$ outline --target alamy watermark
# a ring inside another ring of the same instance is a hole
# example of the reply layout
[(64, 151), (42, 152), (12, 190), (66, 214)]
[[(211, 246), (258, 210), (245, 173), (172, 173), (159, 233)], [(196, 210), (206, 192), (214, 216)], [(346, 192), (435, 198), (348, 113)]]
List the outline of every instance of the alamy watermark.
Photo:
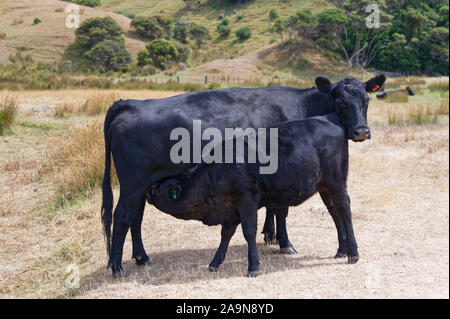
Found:
[(366, 18), (366, 27), (370, 29), (375, 28), (380, 28), (380, 10), (377, 4), (369, 4), (366, 8), (366, 13), (370, 13)]
[(65, 26), (70, 29), (75, 29), (79, 28), (80, 24), (80, 8), (78, 5), (74, 4), (70, 4), (66, 7), (65, 12), (69, 14), (65, 21)]
[[(221, 130), (213, 127), (208, 127), (202, 133), (201, 120), (193, 120), (192, 139), (188, 129), (181, 127), (176, 128), (171, 131), (170, 140), (177, 141), (171, 148), (170, 153), (170, 158), (172, 162), (176, 164), (183, 163), (199, 163), (203, 162), (208, 164), (213, 163), (245, 163), (245, 159), (247, 154), (247, 163), (257, 163), (265, 165), (259, 167), (260, 174), (274, 174), (278, 168), (278, 128), (270, 128), (269, 141), (269, 148), (267, 148), (267, 136), (265, 128), (258, 128), (257, 131), (252, 128), (243, 129), (241, 128), (224, 128), (224, 138)], [(207, 144), (202, 147), (202, 141), (209, 141)]]

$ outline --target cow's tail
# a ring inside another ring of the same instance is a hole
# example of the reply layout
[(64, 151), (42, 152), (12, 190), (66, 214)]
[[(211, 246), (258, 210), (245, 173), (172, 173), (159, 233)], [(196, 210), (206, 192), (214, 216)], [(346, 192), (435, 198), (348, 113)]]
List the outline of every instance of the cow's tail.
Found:
[(108, 267), (111, 263), (111, 227), (112, 221), (113, 199), (113, 194), (111, 186), (111, 144), (110, 125), (115, 116), (123, 109), (123, 103), (121, 100), (114, 103), (109, 109), (105, 118), (104, 127), (105, 155), (105, 167), (102, 188), (102, 199), (101, 216), (106, 243), (106, 248), (108, 256)]

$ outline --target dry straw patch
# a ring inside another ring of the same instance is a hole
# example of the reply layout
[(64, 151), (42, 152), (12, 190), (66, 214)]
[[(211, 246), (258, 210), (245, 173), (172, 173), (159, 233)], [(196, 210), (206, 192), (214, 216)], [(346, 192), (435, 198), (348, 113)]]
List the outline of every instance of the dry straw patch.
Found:
[(71, 201), (91, 195), (93, 190), (98, 189), (103, 179), (104, 165), (104, 148), (103, 123), (100, 119), (96, 119), (83, 127), (72, 130), (69, 134), (55, 138), (53, 142), (57, 147), (51, 152), (49, 161), (41, 171), (51, 178), (55, 186), (56, 190), (58, 204), (65, 204)]
[(100, 93), (88, 98), (86, 101), (78, 110), (80, 112), (91, 116), (96, 115), (104, 114), (115, 101), (119, 99), (118, 94), (114, 93)]

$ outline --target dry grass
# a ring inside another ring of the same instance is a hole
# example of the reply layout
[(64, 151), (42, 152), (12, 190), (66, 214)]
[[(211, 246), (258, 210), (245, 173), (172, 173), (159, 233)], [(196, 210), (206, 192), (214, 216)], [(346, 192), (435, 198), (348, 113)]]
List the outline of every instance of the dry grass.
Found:
[(13, 96), (6, 95), (3, 99), (4, 100), (0, 100), (0, 135), (3, 135), (5, 130), (10, 127), (13, 123), (15, 119), (17, 112), (17, 97)]
[(449, 82), (447, 81), (438, 81), (440, 82), (435, 82), (428, 85), (427, 88), (432, 92), (437, 92), (435, 91), (442, 92), (448, 92), (449, 90)]
[[(139, 297), (162, 298), (306, 298), (412, 298), (448, 298), (448, 279), (449, 233), (448, 224), (449, 195), (448, 124), (439, 117), (436, 125), (397, 124), (388, 126), (389, 113), (407, 117), (410, 112), (421, 106), (423, 114), (448, 113), (448, 101), (419, 96), (411, 97), (407, 104), (372, 100), (369, 110), (369, 119), (373, 118), (372, 140), (362, 143), (350, 143), (350, 164), (349, 187), (356, 235), (360, 249), (361, 259), (357, 265), (347, 265), (345, 261), (332, 259), (337, 243), (333, 222), (317, 195), (303, 205), (289, 210), (288, 227), (291, 241), (300, 253), (293, 256), (281, 256), (275, 246), (264, 246), (262, 236), (258, 235), (258, 247), (261, 259), (261, 275), (255, 279), (244, 278), (247, 260), (247, 248), (240, 229), (233, 238), (226, 261), (217, 274), (207, 272), (207, 266), (220, 240), (220, 227), (205, 227), (199, 222), (178, 220), (147, 206), (143, 224), (143, 239), (150, 256), (157, 264), (150, 270), (136, 267), (131, 259), (131, 239), (127, 239), (124, 249), (124, 267), (131, 275), (125, 280), (113, 280), (105, 267), (106, 257), (99, 215), (101, 200), (99, 185), (103, 173), (104, 149), (101, 126), (102, 118), (75, 111), (70, 116), (54, 117), (54, 108), (58, 105), (73, 105), (75, 110), (93, 96), (114, 93), (120, 98), (152, 98), (173, 95), (173, 92), (75, 90), (71, 91), (20, 92), (18, 119), (19, 123), (38, 123), (34, 125), (13, 125), (14, 135), (1, 137), (0, 150), (0, 269), (0, 295), (7, 297), (104, 297), (127, 298)], [(65, 288), (66, 267), (72, 264), (78, 265), (81, 275), (81, 288), (73, 290)], [(263, 209), (259, 215), (259, 230), (263, 226)], [(54, 205), (55, 198), (60, 198), (65, 205)], [(57, 130), (43, 130), (44, 126), (61, 128)], [(42, 169), (40, 165), (47, 162), (51, 165)], [(0, 98), (7, 93), (0, 91)]]
[(400, 92), (396, 93), (388, 94), (385, 99), (386, 102), (393, 103), (406, 103), (409, 101), (409, 97), (408, 93), (403, 92)]
[(53, 143), (56, 147), (52, 150), (48, 161), (43, 168), (41, 172), (46, 175), (50, 175), (56, 189), (56, 203), (59, 205), (64, 205), (76, 199), (84, 198), (92, 194), (92, 191), (98, 189), (102, 182), (104, 169), (104, 151), (103, 122), (100, 120), (95, 120), (84, 127), (75, 129), (66, 135), (56, 137)]
[(69, 115), (74, 113), (77, 109), (73, 104), (64, 103), (56, 106), (55, 107), (55, 114), (54, 112), (55, 117), (59, 117), (61, 118), (69, 116)]
[(118, 100), (118, 95), (114, 93), (101, 93), (103, 94), (98, 94), (91, 97), (86, 100), (86, 102), (77, 110), (80, 112), (91, 116), (94, 115), (104, 114), (115, 101)]

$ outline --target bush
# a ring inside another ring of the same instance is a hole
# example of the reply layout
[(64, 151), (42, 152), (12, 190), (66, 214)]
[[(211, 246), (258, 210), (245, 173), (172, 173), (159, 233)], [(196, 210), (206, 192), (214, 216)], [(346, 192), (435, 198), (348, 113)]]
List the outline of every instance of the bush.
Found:
[(174, 27), (173, 32), (173, 38), (183, 43), (187, 43), (188, 31), (187, 25), (185, 23), (177, 22)]
[(243, 19), (244, 18), (244, 14), (243, 13), (239, 13), (236, 18), (238, 21)]
[(36, 17), (35, 17), (33, 21), (33, 24), (36, 25), (42, 22), (42, 20), (40, 18)]
[(220, 21), (222, 22), (218, 25), (223, 25), (228, 26), (229, 24), (229, 19), (228, 18), (224, 18)]
[(189, 33), (190, 37), (194, 40), (198, 48), (200, 48), (206, 41), (209, 37), (210, 37), (209, 32), (205, 27), (194, 24), (190, 27)]
[(169, 38), (170, 37), (172, 21), (171, 20), (163, 18), (159, 16), (152, 17), (148, 17), (138, 16), (132, 20), (130, 25), (133, 27), (134, 31), (140, 35), (149, 39), (157, 39), (163, 37)]
[(177, 60), (179, 55), (177, 50), (175, 46), (172, 42), (162, 39), (156, 39), (147, 44), (145, 49), (138, 52), (138, 65), (145, 65), (150, 64), (162, 69), (166, 69), (168, 64)]
[(246, 26), (237, 30), (236, 33), (237, 38), (241, 41), (244, 41), (250, 38), (252, 33), (250, 27)]
[(105, 40), (102, 42), (97, 44), (88, 51), (84, 53), (84, 56), (95, 63), (106, 71), (111, 70), (116, 71), (130, 63), (131, 57), (130, 53), (126, 50), (124, 42), (125, 41)]
[(269, 12), (269, 21), (272, 22), (278, 18), (279, 18), (279, 14), (278, 13), (275, 9), (271, 9)]
[(1, 102), (0, 100), (0, 135), (3, 135), (5, 129), (9, 128), (13, 123), (17, 113), (17, 98), (15, 97), (6, 96)]
[(220, 35), (220, 37), (224, 38), (228, 37), (231, 32), (231, 28), (229, 26), (220, 24), (218, 27), (218, 32)]

